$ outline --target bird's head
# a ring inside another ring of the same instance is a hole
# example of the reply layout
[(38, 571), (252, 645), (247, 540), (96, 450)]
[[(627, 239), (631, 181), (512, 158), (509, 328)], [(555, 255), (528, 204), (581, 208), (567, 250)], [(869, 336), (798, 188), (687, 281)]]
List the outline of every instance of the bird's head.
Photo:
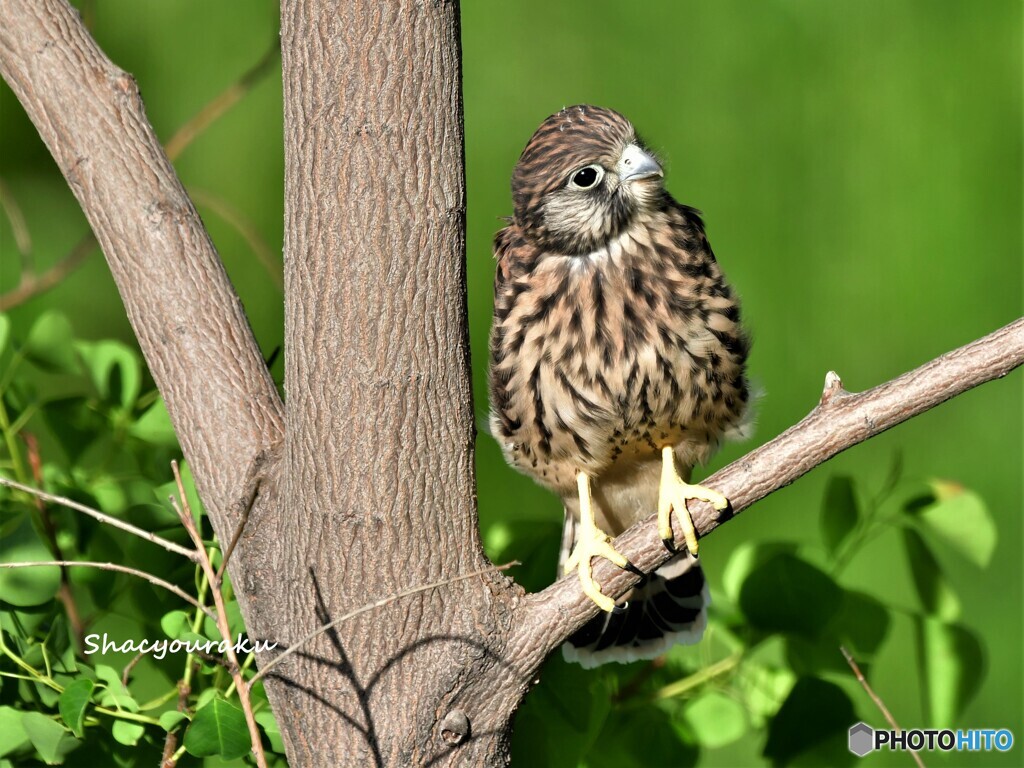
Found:
[(659, 206), (665, 194), (662, 167), (639, 140), (631, 123), (622, 115), (609, 109), (586, 105), (567, 107), (544, 121), (529, 141), (516, 166), (512, 181), (516, 220), (528, 237), (543, 248), (570, 255), (584, 254), (599, 248), (628, 227), (635, 218)]

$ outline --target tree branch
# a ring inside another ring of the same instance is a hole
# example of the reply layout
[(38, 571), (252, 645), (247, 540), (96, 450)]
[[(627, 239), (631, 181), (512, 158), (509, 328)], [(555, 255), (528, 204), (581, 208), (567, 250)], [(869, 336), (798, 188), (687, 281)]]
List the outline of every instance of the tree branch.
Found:
[(184, 556), (194, 562), (198, 562), (198, 558), (194, 552), (154, 533), (143, 529), (67, 498), (48, 493), (40, 489), (22, 484), (4, 477), (0, 477), (0, 486), (9, 487), (31, 495), (43, 501), (53, 503), (83, 513), (101, 522), (120, 529), (140, 538), (158, 545), (171, 552)]
[[(987, 336), (943, 355), (911, 372), (859, 394), (846, 392), (838, 375), (829, 371), (820, 402), (806, 418), (782, 434), (701, 482), (723, 493), (731, 502), (732, 514), (720, 514), (704, 502), (691, 501), (689, 507), (699, 538), (704, 536), (758, 500), (787, 485), (839, 453), (987, 381), (1005, 376), (1024, 362), (1024, 319), (1020, 319)], [(509, 644), (534, 646), (540, 660), (582, 626), (598, 609), (583, 593), (575, 576), (568, 576), (528, 598), (524, 618), (516, 626)], [(672, 557), (657, 535), (655, 514), (630, 528), (615, 540), (615, 547), (641, 570), (648, 573)], [(601, 560), (595, 567), (595, 575), (608, 595), (619, 596), (634, 584), (638, 578)], [(530, 664), (530, 654), (523, 654), (523, 664)], [(677, 546), (684, 545), (677, 535)]]
[[(869, 684), (859, 666), (848, 650), (842, 644), (839, 648), (858, 682), (881, 712), (892, 730), (899, 732), (902, 730), (886, 705)], [(922, 758), (916, 750), (908, 750), (918, 768), (925, 768)]]
[(0, 312), (5, 312), (23, 303), (33, 297), (54, 287), (79, 267), (98, 246), (95, 238), (91, 231), (82, 237), (64, 257), (40, 274), (28, 269), (23, 269), (18, 284), (12, 289), (0, 295)]
[(240, 305), (207, 232), (149, 124), (134, 79), (114, 65), (92, 40), (76, 13), (64, 0), (0, 0), (0, 72), (22, 103), (78, 199), (105, 254), (145, 357), (161, 392), (204, 501), (223, 532), (230, 527), (223, 521), (243, 492), (244, 470), (255, 457), (283, 439), (283, 408)]
[(0, 563), (0, 568), (13, 569), (40, 567), (83, 567), (122, 573), (138, 577), (168, 591), (197, 608), (213, 620), (217, 620), (215, 613), (208, 608), (202, 605), (193, 597), (175, 585), (147, 572), (118, 564), (106, 562), (55, 560), (33, 561)]

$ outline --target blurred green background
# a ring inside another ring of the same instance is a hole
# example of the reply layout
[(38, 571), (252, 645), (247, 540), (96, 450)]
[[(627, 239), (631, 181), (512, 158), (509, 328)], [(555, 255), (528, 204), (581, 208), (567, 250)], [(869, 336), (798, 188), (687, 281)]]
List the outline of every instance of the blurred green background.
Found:
[[(667, 186), (678, 200), (703, 209), (716, 255), (744, 300), (744, 316), (754, 336), (751, 375), (764, 388), (754, 440), (722, 450), (709, 472), (798, 422), (817, 402), (826, 371), (837, 370), (850, 390), (867, 389), (1016, 319), (1022, 312), (1022, 4), (1016, 0), (908, 0), (620, 3), (465, 0), (462, 8), (468, 200), (468, 271), (474, 383), (481, 431), (485, 422), (487, 339), (491, 307), (491, 237), (511, 209), (508, 181), (518, 154), (539, 122), (565, 105), (589, 102), (625, 113), (667, 164)], [(951, 479), (981, 494), (997, 523), (999, 539), (991, 565), (981, 570), (947, 552), (940, 558), (963, 602), (961, 620), (984, 640), (984, 684), (961, 718), (961, 727), (1009, 727), (1019, 740), (1011, 753), (938, 760), (939, 764), (1020, 765), (1024, 735), (1022, 469), (1024, 461), (1020, 373), (973, 391), (843, 455), (762, 502), (706, 540), (701, 559), (716, 585), (729, 554), (743, 542), (780, 538), (820, 547), (818, 512), (829, 475), (852, 474), (868, 492), (880, 489), (898, 457), (906, 480)], [(98, 41), (113, 61), (136, 76), (157, 134), (165, 141), (196, 111), (259, 60), (278, 34), (276, 4), (106, 0), (83, 5)], [(282, 237), (281, 83), (274, 72), (186, 149), (176, 164), (220, 250), (266, 355), (283, 342), (281, 292), (231, 218), (242, 220), (279, 263)], [(25, 216), (37, 270), (58, 262), (88, 230), (73, 196), (8, 88), (0, 88), (0, 179)], [(505, 466), (494, 442), (484, 433), (477, 442), (481, 524), (490, 550), (526, 559), (522, 579), (536, 589), (554, 571), (556, 544), (516, 546), (516, 521), (532, 521), (555, 537), (562, 512), (555, 498)], [(133, 338), (102, 256), (96, 252), (58, 287), (10, 310), (15, 335), (24, 336), (34, 319), (50, 307), (65, 311), (79, 338)], [(890, 637), (871, 674), (877, 689), (903, 726), (925, 725), (910, 624), (896, 612)], [(913, 604), (913, 588), (895, 534), (877, 537), (844, 575), (844, 583), (899, 604)], [(763, 742), (753, 737), (702, 754), (702, 765), (762, 764)], [(15, 287), (22, 265), (7, 218), (0, 221), (0, 294)], [(880, 719), (858, 700), (859, 713)]]

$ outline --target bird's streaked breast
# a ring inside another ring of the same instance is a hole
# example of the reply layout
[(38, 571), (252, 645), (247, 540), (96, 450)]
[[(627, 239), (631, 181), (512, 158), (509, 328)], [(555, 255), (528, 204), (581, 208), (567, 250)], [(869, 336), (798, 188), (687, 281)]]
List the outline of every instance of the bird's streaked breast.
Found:
[[(657, 454), (662, 445), (678, 445), (681, 459), (689, 465), (706, 459), (725, 430), (740, 419), (747, 399), (743, 368), (747, 344), (737, 324), (736, 304), (709, 250), (700, 248), (703, 232), (688, 232), (684, 215), (670, 209), (633, 226), (585, 257), (533, 254), (530, 267), (500, 283), (495, 298), (495, 319), (491, 340), (492, 430), (513, 465), (561, 493), (572, 493), (578, 468), (599, 477)], [(689, 237), (690, 250), (679, 247)]]

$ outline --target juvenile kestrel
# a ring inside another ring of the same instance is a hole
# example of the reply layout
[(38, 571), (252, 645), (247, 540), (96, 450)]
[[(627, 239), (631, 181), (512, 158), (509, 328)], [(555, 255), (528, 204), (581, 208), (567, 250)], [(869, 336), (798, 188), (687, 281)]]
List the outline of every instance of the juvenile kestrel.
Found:
[[(676, 642), (696, 642), (704, 630), (708, 592), (696, 558), (697, 542), (685, 499), (699, 498), (725, 509), (728, 500), (715, 491), (688, 483), (692, 467), (707, 460), (724, 437), (742, 430), (749, 395), (744, 370), (749, 344), (739, 322), (739, 306), (714, 257), (698, 210), (677, 203), (663, 187), (663, 170), (623, 116), (609, 109), (583, 105), (567, 108), (545, 120), (524, 149), (513, 174), (514, 219), (494, 238), (497, 267), (490, 358), (491, 429), (510, 464), (561, 496), (566, 510), (562, 560), (566, 572), (577, 569), (584, 592), (604, 610), (565, 645), (566, 657), (586, 665), (654, 657)], [(656, 510), (666, 546), (673, 542), (671, 512), (676, 512), (689, 549), (658, 569), (615, 605), (592, 578), (591, 557), (603, 557), (622, 567), (633, 567), (610, 545), (611, 538)]]

